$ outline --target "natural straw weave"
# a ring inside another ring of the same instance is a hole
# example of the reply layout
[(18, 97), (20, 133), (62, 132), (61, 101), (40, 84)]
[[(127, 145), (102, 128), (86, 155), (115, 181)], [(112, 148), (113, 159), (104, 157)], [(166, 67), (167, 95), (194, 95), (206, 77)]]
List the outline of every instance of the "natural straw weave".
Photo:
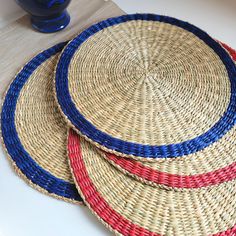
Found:
[(54, 98), (52, 85), (54, 68), (58, 58), (59, 53), (65, 45), (65, 43), (61, 43), (39, 54), (27, 63), (17, 75), (9, 87), (3, 103), (1, 117), (1, 128), (3, 140), (6, 150), (9, 155), (9, 159), (13, 165), (16, 171), (27, 183), (41, 192), (63, 200), (75, 203), (81, 203), (82, 200), (77, 191), (73, 182), (68, 164), (66, 152), (67, 128), (66, 124), (57, 108)]
[[(154, 186), (161, 186), (165, 188), (178, 188), (181, 192), (185, 188), (189, 189), (205, 187), (219, 184), (223, 182), (232, 180), (236, 178), (236, 146), (234, 142), (227, 143), (234, 130), (233, 128), (232, 131), (228, 132), (222, 139), (201, 151), (189, 155), (188, 158), (179, 158), (163, 160), (162, 159), (155, 162), (143, 162), (132, 160), (129, 158), (122, 158), (113, 154), (103, 153), (103, 156), (113, 165), (123, 172), (132, 176), (141, 181)], [(235, 62), (236, 60), (236, 51), (225, 44), (221, 43), (228, 52)], [(221, 150), (218, 149), (220, 145)]]
[(62, 111), (71, 125), (88, 140), (106, 151), (122, 156), (145, 159), (149, 158), (169, 158), (187, 156), (202, 150), (217, 142), (229, 131), (233, 128), (236, 114), (236, 67), (231, 58), (221, 45), (203, 31), (188, 23), (170, 17), (146, 14), (135, 14), (109, 19), (92, 26), (83, 32), (68, 44), (60, 57), (56, 71), (56, 95)]
[(68, 153), (73, 174), (79, 191), (85, 202), (92, 212), (112, 231), (119, 235), (131, 235), (135, 236), (144, 235), (156, 236), (161, 235), (190, 236), (203, 236), (207, 235), (224, 236), (228, 235), (232, 236), (236, 234), (236, 180), (223, 183), (219, 185), (200, 189), (199, 191), (179, 192), (162, 189), (141, 183), (133, 178), (125, 175), (111, 165), (102, 157), (101, 152), (95, 147), (71, 130), (68, 139)]
[[(188, 158), (183, 158), (169, 159), (164, 161), (160, 160), (157, 162), (144, 162), (136, 161), (126, 158), (122, 158), (108, 153), (103, 155), (110, 163), (125, 173), (137, 178), (137, 179), (154, 186), (159, 185), (165, 185), (161, 187), (170, 187), (179, 188), (181, 192), (185, 188), (199, 188), (217, 184), (234, 179), (236, 176), (236, 146), (234, 142), (225, 145), (228, 141), (230, 136), (226, 135), (217, 143), (217, 145), (225, 146), (218, 155), (211, 155), (215, 152), (218, 152), (216, 143), (206, 148), (202, 151), (189, 155)], [(229, 52), (230, 56), (236, 61), (236, 51), (225, 44), (221, 43), (225, 49)]]

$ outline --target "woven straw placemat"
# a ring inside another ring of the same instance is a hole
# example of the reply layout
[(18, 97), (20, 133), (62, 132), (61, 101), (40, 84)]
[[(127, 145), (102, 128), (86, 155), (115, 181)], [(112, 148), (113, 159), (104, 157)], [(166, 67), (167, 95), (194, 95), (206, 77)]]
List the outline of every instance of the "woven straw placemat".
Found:
[(16, 76), (10, 85), (6, 93), (2, 108), (1, 117), (1, 128), (2, 136), (6, 151), (13, 166), (19, 176), (23, 178), (29, 185), (46, 194), (67, 201), (80, 204), (82, 200), (77, 191), (72, 178), (68, 164), (66, 150), (67, 130), (67, 126), (57, 107), (54, 97), (53, 90), (53, 73), (59, 54), (66, 43), (62, 43), (40, 53), (27, 63)]
[(79, 191), (85, 202), (89, 208), (98, 218), (107, 227), (117, 235), (144, 235), (157, 236), (164, 235), (187, 236), (191, 235), (198, 236), (206, 235), (223, 236), (236, 234), (236, 180), (222, 183), (218, 185), (199, 189), (198, 191), (181, 191), (167, 190), (144, 184), (137, 180), (122, 173), (103, 158), (99, 150), (81, 137), (76, 132), (71, 130), (69, 134), (68, 143), (68, 152), (73, 175)]
[[(201, 151), (189, 155), (188, 158), (163, 159), (153, 162), (142, 162), (133, 160), (129, 158), (122, 158), (113, 154), (105, 153), (102, 154), (108, 161), (120, 170), (127, 174), (137, 178), (137, 179), (153, 186), (161, 186), (167, 188), (176, 188), (182, 191), (186, 188), (188, 189), (205, 187), (219, 184), (223, 182), (233, 180), (236, 176), (236, 146), (233, 141), (235, 137), (233, 128), (232, 131), (228, 132), (222, 139)], [(236, 61), (236, 51), (225, 44), (221, 43), (225, 49), (229, 52), (230, 56)], [(232, 139), (232, 143), (228, 141)]]
[(146, 160), (153, 158), (169, 158), (187, 156), (208, 147), (219, 140), (234, 127), (236, 112), (236, 67), (232, 59), (221, 45), (204, 32), (191, 24), (170, 17), (147, 14), (135, 14), (122, 16), (105, 20), (90, 27), (70, 42), (63, 52), (57, 65), (55, 82), (57, 99), (61, 109), (69, 123), (73, 127), (88, 140), (104, 150), (118, 155)]

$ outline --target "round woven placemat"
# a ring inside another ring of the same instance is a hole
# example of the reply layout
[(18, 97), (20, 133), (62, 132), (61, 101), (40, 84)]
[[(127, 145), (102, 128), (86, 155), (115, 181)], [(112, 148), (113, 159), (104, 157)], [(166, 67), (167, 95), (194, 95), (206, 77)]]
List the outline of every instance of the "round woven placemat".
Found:
[(82, 200), (77, 191), (70, 172), (67, 159), (66, 145), (67, 135), (67, 126), (57, 107), (54, 97), (53, 90), (53, 80), (54, 68), (58, 59), (59, 54), (66, 43), (62, 43), (40, 53), (27, 63), (16, 76), (10, 85), (4, 99), (1, 115), (1, 129), (3, 141), (10, 161), (18, 174), (31, 186), (44, 193), (63, 200), (75, 203), (81, 203)]
[[(163, 160), (161, 159), (155, 162), (142, 162), (133, 160), (129, 158), (122, 158), (113, 154), (103, 153), (103, 156), (112, 164), (125, 173), (130, 175), (146, 183), (154, 186), (159, 185), (163, 185), (162, 187), (178, 188), (181, 192), (185, 188), (189, 189), (205, 187), (219, 184), (223, 182), (232, 180), (236, 178), (236, 146), (234, 141), (235, 139), (235, 128), (228, 132), (225, 136), (217, 142), (201, 151), (189, 155), (188, 158), (179, 158)], [(227, 50), (232, 58), (236, 61), (236, 51), (225, 44), (222, 43), (223, 47)], [(230, 143), (229, 140), (233, 140)]]
[(195, 236), (210, 235), (218, 236), (235, 235), (236, 231), (236, 200), (235, 196), (236, 192), (236, 180), (209, 187), (194, 191), (183, 192), (163, 189), (144, 184), (124, 174), (115, 168), (103, 158), (100, 151), (73, 131), (71, 130), (69, 134), (68, 143), (68, 152), (73, 175), (79, 191), (85, 202), (89, 208), (99, 219), (103, 224), (118, 235), (146, 235), (155, 236), (166, 235), (187, 236), (191, 235)]
[(232, 59), (221, 45), (204, 32), (191, 24), (170, 17), (147, 14), (135, 14), (112, 18), (96, 24), (90, 27), (79, 35), (68, 44), (60, 57), (56, 70), (55, 83), (57, 99), (61, 109), (70, 124), (81, 134), (100, 148), (117, 155), (143, 159), (152, 158), (170, 158), (190, 155), (207, 147), (221, 138), (234, 126), (236, 113), (236, 80), (236, 67)]

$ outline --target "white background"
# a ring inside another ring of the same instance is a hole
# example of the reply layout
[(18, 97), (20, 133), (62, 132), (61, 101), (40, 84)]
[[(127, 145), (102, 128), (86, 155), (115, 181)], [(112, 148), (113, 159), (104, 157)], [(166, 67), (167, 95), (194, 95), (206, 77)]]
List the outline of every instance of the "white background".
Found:
[[(59, 201), (39, 193), (25, 184), (21, 179), (17, 177), (11, 169), (1, 148), (0, 149), (0, 236), (68, 236), (72, 235), (85, 236), (92, 236), (111, 235), (97, 220), (88, 210), (86, 207), (77, 206)], [(205, 30), (214, 37), (236, 48), (236, 0), (114, 0), (122, 9), (128, 13), (143, 12), (148, 12), (167, 15), (179, 18), (190, 22)], [(23, 14), (23, 13), (12, 0), (0, 0), (0, 25), (4, 25), (6, 21), (10, 21)]]

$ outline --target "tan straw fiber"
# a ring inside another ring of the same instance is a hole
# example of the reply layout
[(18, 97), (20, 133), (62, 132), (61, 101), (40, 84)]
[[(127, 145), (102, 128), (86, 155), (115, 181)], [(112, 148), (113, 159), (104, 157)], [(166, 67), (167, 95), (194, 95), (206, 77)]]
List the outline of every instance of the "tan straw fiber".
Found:
[[(215, 53), (193, 35), (170, 25), (158, 23), (151, 24), (152, 30), (148, 30), (149, 22), (142, 23), (142, 27), (135, 32), (135, 37), (140, 38), (145, 34), (146, 41), (142, 42), (137, 41), (137, 45), (128, 38), (132, 36), (133, 22), (123, 25), (115, 26), (104, 31), (99, 32), (84, 43), (73, 57), (69, 69), (69, 90), (74, 102), (82, 114), (86, 117), (99, 129), (117, 138), (121, 138), (127, 141), (153, 145), (170, 144), (185, 141), (205, 132), (222, 116), (228, 104), (229, 98), (230, 86), (224, 66)], [(186, 69), (185, 77), (178, 79), (183, 73)], [(210, 63), (201, 61), (205, 57)], [(118, 45), (123, 46), (117, 49)], [(182, 38), (177, 40), (177, 36)], [(110, 45), (105, 47), (102, 45)]]
[[(217, 142), (212, 144), (201, 151), (188, 155), (188, 158), (160, 159), (156, 161), (148, 162), (133, 161), (133, 160), (126, 158), (121, 158), (114, 155), (104, 153), (103, 156), (112, 164), (120, 170), (127, 174), (131, 175), (139, 180), (151, 185), (154, 186), (158, 185), (167, 188), (177, 188), (181, 191), (186, 188), (198, 188), (221, 183), (225, 181), (230, 181), (236, 177), (236, 151), (235, 146), (235, 126), (230, 131)], [(222, 42), (222, 45), (228, 52), (234, 61), (236, 60), (236, 51)], [(232, 141), (228, 141), (232, 139)]]
[(236, 200), (235, 196), (236, 192), (236, 180), (223, 183), (212, 187), (202, 188), (197, 191), (182, 191), (167, 190), (144, 184), (129, 176), (125, 175), (107, 162), (103, 157), (100, 151), (75, 133), (71, 131), (68, 140), (68, 151), (72, 170), (79, 192), (90, 209), (107, 227), (118, 235), (144, 235), (156, 236), (163, 235), (187, 236), (191, 235), (195, 236), (212, 235), (218, 236), (235, 235), (236, 231)]
[(36, 56), (23, 67), (9, 87), (3, 105), (1, 117), (3, 139), (9, 158), (17, 172), (24, 179), (32, 186), (42, 192), (63, 200), (76, 203), (80, 203), (81, 199), (75, 188), (68, 164), (66, 152), (67, 126), (56, 105), (53, 93), (53, 75), (54, 69), (59, 53), (65, 44), (61, 43), (43, 52)]
[(230, 113), (233, 117), (231, 106), (231, 92), (232, 78), (236, 73), (235, 65), (230, 57), (220, 45), (207, 34), (194, 26), (176, 19), (162, 16), (143, 14), (136, 14), (109, 19), (91, 27), (69, 43), (62, 54), (57, 66), (56, 81), (56, 91), (59, 104), (70, 123), (78, 132), (102, 149), (120, 156), (132, 157), (136, 159), (142, 157), (142, 161), (149, 158), (179, 157), (188, 155), (204, 149), (220, 139), (231, 127), (232, 118), (226, 114)]

